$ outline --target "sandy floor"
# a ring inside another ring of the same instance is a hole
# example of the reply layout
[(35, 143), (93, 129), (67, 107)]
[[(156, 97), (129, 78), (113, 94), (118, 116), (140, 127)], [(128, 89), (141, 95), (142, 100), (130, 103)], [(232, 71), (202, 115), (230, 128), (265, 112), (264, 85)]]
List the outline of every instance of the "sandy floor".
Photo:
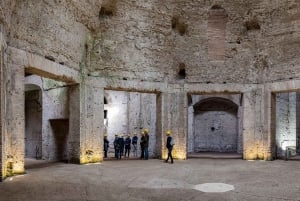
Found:
[[(191, 159), (184, 161), (177, 161), (173, 164), (164, 164), (161, 160), (153, 159), (148, 161), (142, 160), (136, 160), (106, 161), (101, 164), (83, 165), (78, 165), (59, 163), (45, 163), (42, 161), (30, 161), (27, 165), (27, 174), (6, 179), (3, 183), (0, 183), (0, 200), (15, 201), (35, 200), (40, 201), (72, 201), (87, 200), (94, 201), (98, 200), (109, 201), (117, 200), (124, 201), (138, 201), (149, 200), (176, 201), (185, 200), (192, 201), (197, 200), (201, 201), (206, 200), (226, 200), (235, 201), (249, 200), (257, 201), (266, 200), (270, 201), (285, 200), (300, 200), (300, 161), (286, 161), (278, 160), (269, 162), (261, 161), (246, 161), (239, 159)], [(203, 192), (203, 188), (206, 188), (210, 192)], [(224, 190), (228, 192), (221, 192)]]

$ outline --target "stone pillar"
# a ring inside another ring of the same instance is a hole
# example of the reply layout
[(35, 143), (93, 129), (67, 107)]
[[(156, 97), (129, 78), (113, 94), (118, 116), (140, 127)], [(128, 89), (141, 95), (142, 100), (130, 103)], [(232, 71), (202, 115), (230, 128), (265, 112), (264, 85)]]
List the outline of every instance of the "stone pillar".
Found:
[(264, 93), (264, 95), (262, 103), (264, 112), (263, 115), (263, 140), (265, 147), (264, 156), (264, 160), (273, 160), (276, 156), (276, 145), (275, 147), (276, 142), (275, 137), (276, 139), (276, 94), (270, 93), (272, 92), (265, 88)]
[(78, 163), (82, 164), (89, 163), (99, 162), (103, 160), (103, 143), (104, 121), (104, 101), (104, 89), (98, 87), (91, 84), (82, 83), (77, 85), (70, 87), (70, 123), (69, 134), (70, 138), (69, 143), (69, 158), (70, 162), (74, 163)]
[(166, 137), (165, 133), (168, 129), (172, 131), (172, 137), (174, 138), (175, 144), (173, 150), (173, 154), (174, 158), (179, 159), (187, 159), (187, 138), (188, 128), (187, 123), (188, 113), (187, 94), (180, 90), (171, 93), (165, 92), (162, 93), (157, 96), (157, 123), (158, 121), (157, 130), (158, 136), (157, 143), (158, 149), (162, 150), (161, 155), (162, 160), (167, 158)]
[(249, 92), (245, 92), (243, 96), (243, 106), (244, 110), (243, 115), (243, 158), (247, 160), (251, 160), (264, 159), (265, 149), (265, 145), (263, 139), (262, 126), (263, 118), (262, 114), (264, 111), (262, 104), (262, 95), (263, 89), (259, 89)]
[(2, 85), (1, 89), (3, 93), (1, 97), (1, 106), (3, 110), (1, 115), (2, 123), (2, 157), (3, 177), (11, 176), (16, 174), (20, 174), (24, 173), (25, 142), (25, 123), (24, 118), (25, 114), (24, 109), (25, 100), (24, 93), (24, 70), (23, 66), (13, 64), (12, 58), (6, 67), (2, 68)]

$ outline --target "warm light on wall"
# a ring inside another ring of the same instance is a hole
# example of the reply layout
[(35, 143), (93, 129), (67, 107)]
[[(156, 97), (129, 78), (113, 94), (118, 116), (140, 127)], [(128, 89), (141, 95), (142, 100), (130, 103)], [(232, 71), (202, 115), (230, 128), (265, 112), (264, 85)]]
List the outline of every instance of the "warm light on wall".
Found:
[[(98, 153), (92, 152), (92, 154), (87, 154), (86, 155), (87, 151), (81, 153), (85, 153), (86, 154), (81, 154), (80, 159), (80, 164), (94, 163), (98, 163), (103, 161), (103, 154), (102, 152), (97, 154)], [(90, 151), (89, 149), (88, 151)]]
[[(172, 151), (172, 155), (174, 159), (185, 160), (186, 160), (187, 156), (186, 152), (180, 151), (180, 152), (176, 150), (176, 149), (175, 147)], [(162, 158), (164, 160), (166, 160), (168, 156), (168, 151), (166, 148), (164, 151), (163, 149)]]
[(245, 146), (246, 149), (244, 151), (244, 159), (247, 160), (264, 160), (265, 158), (265, 153), (264, 148), (262, 142), (257, 142), (255, 143), (254, 143), (250, 145)]

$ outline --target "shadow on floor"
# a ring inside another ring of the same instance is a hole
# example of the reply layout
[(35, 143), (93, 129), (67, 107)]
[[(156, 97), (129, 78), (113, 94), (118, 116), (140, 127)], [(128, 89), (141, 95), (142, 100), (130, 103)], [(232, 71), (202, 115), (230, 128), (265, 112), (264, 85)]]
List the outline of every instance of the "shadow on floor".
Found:
[(44, 168), (48, 167), (53, 166), (58, 163), (59, 163), (61, 162), (54, 161), (38, 160), (30, 158), (26, 158), (25, 161), (25, 168), (26, 170), (31, 169), (35, 169)]

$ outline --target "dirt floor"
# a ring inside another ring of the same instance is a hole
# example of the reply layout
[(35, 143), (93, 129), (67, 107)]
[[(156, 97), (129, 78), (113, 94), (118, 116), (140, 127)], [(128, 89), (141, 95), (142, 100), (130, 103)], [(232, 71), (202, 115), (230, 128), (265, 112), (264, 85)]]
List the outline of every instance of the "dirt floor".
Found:
[(44, 201), (112, 201), (116, 200), (125, 201), (142, 201), (146, 200), (157, 201), (203, 201), (208, 200), (212, 201), (216, 200), (241, 201), (245, 200), (254, 201), (300, 200), (300, 161), (286, 161), (280, 160), (265, 162), (267, 161), (249, 161), (238, 159), (191, 159), (184, 161), (175, 161), (174, 164), (169, 164), (157, 159), (149, 160), (122, 160), (118, 161), (114, 160), (105, 161), (101, 164), (81, 165), (77, 165), (61, 163), (46, 163), (42, 161), (27, 161), (27, 174), (9, 178), (0, 184), (0, 201), (25, 201), (29, 200)]

